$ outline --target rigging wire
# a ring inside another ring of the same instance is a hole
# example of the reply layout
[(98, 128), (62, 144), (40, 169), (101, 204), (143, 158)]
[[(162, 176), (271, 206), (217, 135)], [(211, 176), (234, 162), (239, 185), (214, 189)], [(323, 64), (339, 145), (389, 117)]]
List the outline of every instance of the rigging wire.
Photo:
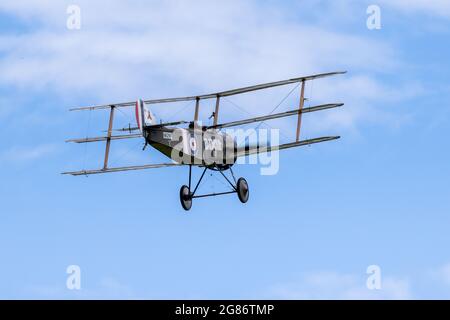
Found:
[(117, 110), (124, 115), (125, 118), (133, 119), (132, 118), (129, 114), (125, 114), (121, 109), (122, 108), (115, 108), (115, 110)]
[[(252, 118), (256, 116), (252, 114), (241, 107), (231, 100), (226, 97), (224, 97), (224, 101), (225, 100), (229, 102), (234, 106), (248, 115)], [(289, 139), (290, 139), (289, 137), (280, 130), (280, 133), (284, 138)], [(264, 122), (265, 125), (271, 129), (275, 129), (271, 126), (266, 122)], [(258, 128), (257, 126), (256, 130)]]
[(224, 97), (222, 98), (229, 102), (238, 109), (243, 112), (247, 114), (252, 117), (253, 117), (255, 116), (243, 108), (238, 105), (230, 99), (228, 97)]
[(182, 112), (189, 106), (194, 103), (192, 102), (194, 101), (188, 101), (188, 102), (184, 104), (181, 108), (169, 116), (166, 121), (168, 122), (171, 121), (174, 116)]
[(121, 160), (127, 155), (131, 152), (132, 149), (134, 150), (136, 149), (138, 145), (142, 143), (142, 141), (138, 141), (140, 142), (134, 144), (132, 148), (131, 148), (127, 148), (126, 152), (123, 153), (113, 161), (110, 162), (110, 165), (116, 164), (119, 160)]
[[(300, 83), (297, 83), (288, 93), (272, 110), (268, 115), (270, 115), (278, 109), (287, 99), (300, 85)], [(226, 97), (225, 98), (225, 99), (240, 110), (246, 113), (251, 117), (255, 117), (255, 116), (239, 106), (231, 100)], [(275, 129), (273, 127), (269, 125), (266, 121), (262, 121), (257, 125), (255, 129), (258, 129), (261, 125), (265, 125), (271, 129)], [(280, 129), (279, 128), (280, 135), (289, 140), (292, 139)]]
[[(293, 87), (291, 91), (284, 97), (268, 115), (272, 115), (273, 113), (274, 112), (279, 108), (294, 91), (295, 90), (300, 86), (300, 83), (297, 83), (295, 87)], [(256, 128), (259, 128), (264, 121), (260, 123)]]
[(311, 107), (311, 103), (313, 95), (314, 79), (311, 82), (310, 91), (310, 95), (308, 101), (308, 107)]
[(121, 108), (115, 108), (115, 110), (118, 110), (123, 116), (129, 120), (128, 125), (129, 126), (131, 126), (131, 123), (135, 123), (136, 121), (133, 116), (128, 113), (127, 115), (123, 110), (122, 112)]

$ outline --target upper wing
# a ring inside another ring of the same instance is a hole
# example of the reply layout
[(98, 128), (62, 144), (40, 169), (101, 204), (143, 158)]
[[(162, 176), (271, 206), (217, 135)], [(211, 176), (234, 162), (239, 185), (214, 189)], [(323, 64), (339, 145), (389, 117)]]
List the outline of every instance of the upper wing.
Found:
[(237, 152), (237, 157), (250, 156), (248, 155), (263, 153), (280, 150), (308, 145), (329, 141), (335, 140), (340, 138), (340, 136), (332, 136), (328, 137), (324, 137), (312, 139), (304, 140), (296, 142), (289, 143), (276, 146), (255, 146), (239, 148)]
[[(146, 100), (143, 102), (146, 104), (150, 104), (169, 103), (187, 101), (203, 100), (207, 99), (211, 99), (219, 97), (224, 97), (246, 93), (254, 91), (266, 89), (285, 85), (327, 77), (346, 73), (346, 71), (340, 71), (338, 72), (324, 73), (307, 76), (300, 77), (287, 80), (280, 81), (268, 83), (225, 91), (202, 95), (173, 98)], [(70, 109), (70, 111), (78, 111), (87, 110), (106, 109), (111, 108), (111, 106), (118, 108), (127, 107), (131, 107), (135, 105), (135, 102), (127, 102), (123, 103), (115, 103), (104, 105), (100, 105)]]

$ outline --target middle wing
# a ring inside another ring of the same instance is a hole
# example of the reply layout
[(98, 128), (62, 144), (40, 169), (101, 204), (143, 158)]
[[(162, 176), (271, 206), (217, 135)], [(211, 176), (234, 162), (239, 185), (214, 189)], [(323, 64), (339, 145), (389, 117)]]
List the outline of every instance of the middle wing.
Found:
[(258, 122), (262, 122), (268, 120), (297, 115), (300, 113), (308, 113), (340, 107), (344, 105), (343, 103), (336, 103), (332, 104), (327, 104), (321, 105), (305, 108), (301, 110), (297, 109), (285, 112), (263, 116), (247, 119), (230, 122), (211, 126), (208, 127), (208, 129), (219, 129), (237, 126)]

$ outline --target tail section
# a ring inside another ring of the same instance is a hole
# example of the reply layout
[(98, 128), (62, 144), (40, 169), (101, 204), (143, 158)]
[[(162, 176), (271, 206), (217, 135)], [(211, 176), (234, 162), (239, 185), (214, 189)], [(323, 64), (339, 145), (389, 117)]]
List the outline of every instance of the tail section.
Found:
[(143, 128), (147, 126), (156, 125), (157, 121), (155, 117), (149, 108), (145, 105), (144, 101), (140, 99), (136, 103), (135, 111), (136, 117), (137, 126), (141, 132), (142, 133), (143, 132)]

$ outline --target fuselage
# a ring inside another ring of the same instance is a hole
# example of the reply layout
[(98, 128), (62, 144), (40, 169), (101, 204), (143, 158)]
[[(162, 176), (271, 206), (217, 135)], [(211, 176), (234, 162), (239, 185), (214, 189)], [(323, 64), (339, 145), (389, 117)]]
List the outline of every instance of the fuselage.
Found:
[(219, 170), (225, 170), (231, 167), (236, 161), (236, 154), (237, 147), (234, 138), (227, 134), (214, 129), (206, 129), (202, 127), (176, 128), (162, 127), (156, 127), (146, 127), (144, 131), (144, 136), (147, 143), (174, 161), (178, 163), (203, 166)]

